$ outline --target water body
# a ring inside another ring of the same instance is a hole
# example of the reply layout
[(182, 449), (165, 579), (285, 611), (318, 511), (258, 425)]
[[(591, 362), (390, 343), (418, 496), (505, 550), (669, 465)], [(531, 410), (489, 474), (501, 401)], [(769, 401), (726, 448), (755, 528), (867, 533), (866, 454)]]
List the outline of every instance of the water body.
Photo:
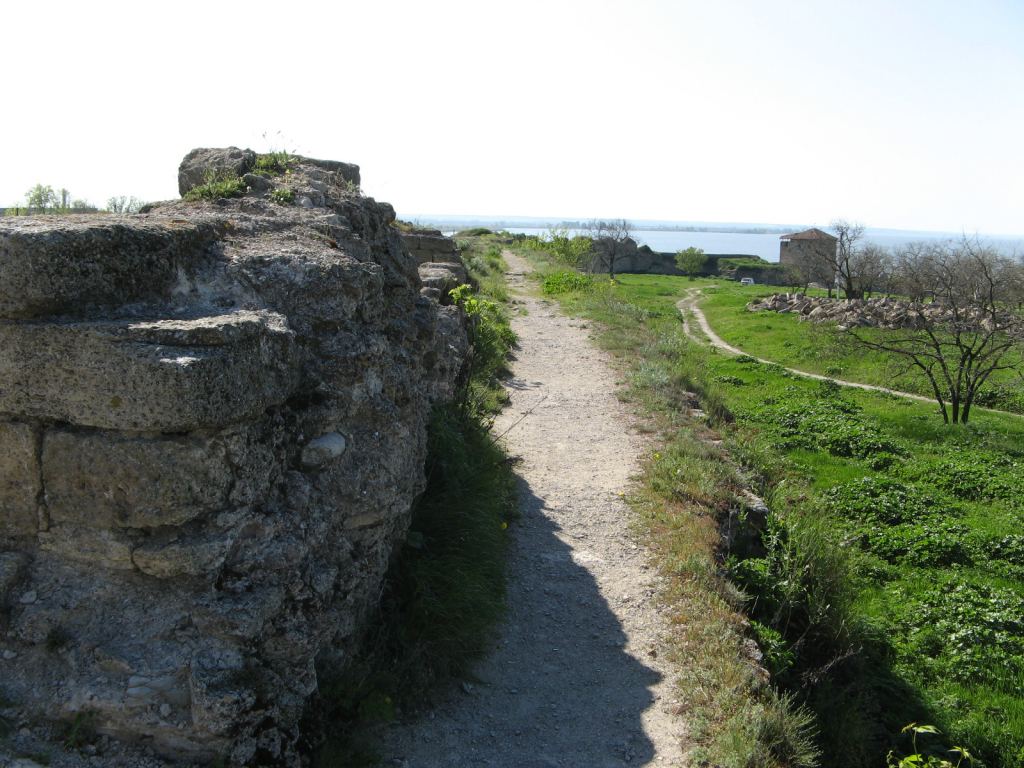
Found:
[[(648, 245), (652, 250), (659, 252), (673, 252), (694, 246), (710, 254), (738, 254), (758, 256), (770, 262), (779, 261), (780, 234), (757, 234), (730, 232), (645, 230), (639, 229), (632, 234), (637, 243)], [(867, 229), (865, 237), (870, 242), (891, 249), (916, 241), (947, 240), (958, 236), (908, 231)], [(1007, 255), (1024, 255), (1024, 240), (999, 240), (982, 238), (982, 242), (992, 245)], [(508, 228), (508, 232), (532, 235), (544, 235), (548, 233), (548, 228)]]

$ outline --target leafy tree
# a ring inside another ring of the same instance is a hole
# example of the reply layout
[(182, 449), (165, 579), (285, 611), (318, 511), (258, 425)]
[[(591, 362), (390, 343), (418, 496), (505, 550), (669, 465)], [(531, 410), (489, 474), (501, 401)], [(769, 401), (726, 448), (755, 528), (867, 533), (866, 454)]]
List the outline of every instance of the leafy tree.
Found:
[(592, 247), (592, 242), (590, 238), (582, 235), (570, 235), (570, 231), (564, 227), (551, 227), (541, 242), (546, 250), (555, 255), (558, 260), (575, 267), (580, 267), (591, 253)]
[(703, 250), (692, 246), (686, 249), (676, 252), (675, 260), (677, 267), (687, 275), (691, 281), (699, 274), (706, 264), (708, 259)]
[(43, 212), (53, 209), (59, 204), (59, 199), (56, 193), (51, 186), (38, 183), (26, 193), (26, 206), (31, 209), (37, 209)]

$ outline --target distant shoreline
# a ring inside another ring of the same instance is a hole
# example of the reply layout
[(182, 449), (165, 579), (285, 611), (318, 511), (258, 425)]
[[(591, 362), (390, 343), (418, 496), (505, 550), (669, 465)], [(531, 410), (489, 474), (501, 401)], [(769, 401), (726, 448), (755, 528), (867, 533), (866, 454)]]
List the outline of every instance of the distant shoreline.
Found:
[[(511, 216), (499, 217), (411, 214), (400, 214), (400, 218), (425, 226), (430, 226), (445, 230), (456, 230), (483, 227), (496, 230), (505, 229), (557, 229), (580, 230), (585, 229), (589, 219), (553, 219)], [(660, 220), (630, 220), (635, 231), (662, 232), (700, 232), (726, 234), (782, 235), (805, 230), (813, 226), (827, 230), (829, 224), (776, 224), (745, 222), (676, 222)], [(938, 231), (873, 227), (867, 226), (864, 233), (868, 236), (911, 238), (925, 240), (957, 239), (963, 236), (963, 232)], [(1011, 242), (1019, 242), (1024, 252), (1024, 234), (966, 232), (968, 237), (977, 236), (984, 240)]]

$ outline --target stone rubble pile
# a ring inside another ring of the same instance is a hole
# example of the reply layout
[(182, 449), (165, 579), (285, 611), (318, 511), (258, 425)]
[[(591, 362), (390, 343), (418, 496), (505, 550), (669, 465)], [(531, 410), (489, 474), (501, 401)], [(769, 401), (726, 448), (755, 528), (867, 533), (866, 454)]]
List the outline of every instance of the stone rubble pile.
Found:
[(923, 320), (938, 322), (948, 319), (949, 310), (939, 304), (917, 304), (888, 297), (875, 298), (862, 300), (819, 297), (811, 297), (798, 293), (777, 293), (760, 300), (748, 303), (746, 308), (750, 311), (770, 311), (795, 314), (812, 321), (833, 323), (843, 328), (856, 327), (872, 327), (894, 329), (914, 327)]
[[(182, 760), (296, 763), (297, 723), (322, 671), (343, 669), (378, 598), (389, 559), (406, 532), (412, 504), (423, 488), (427, 422), (432, 406), (454, 396), (468, 351), (464, 320), (459, 309), (438, 304), (438, 288), (424, 290), (418, 261), (402, 243), (392, 207), (358, 195), (358, 167), (297, 157), (287, 174), (267, 177), (254, 172), (255, 153), (234, 148), (194, 150), (181, 164), (179, 183), (183, 194), (215, 173), (237, 173), (249, 189), (240, 199), (154, 204), (144, 214), (13, 218), (0, 221), (0, 717), (9, 724), (86, 719), (99, 732)], [(296, 204), (279, 205), (270, 193), (285, 188)]]

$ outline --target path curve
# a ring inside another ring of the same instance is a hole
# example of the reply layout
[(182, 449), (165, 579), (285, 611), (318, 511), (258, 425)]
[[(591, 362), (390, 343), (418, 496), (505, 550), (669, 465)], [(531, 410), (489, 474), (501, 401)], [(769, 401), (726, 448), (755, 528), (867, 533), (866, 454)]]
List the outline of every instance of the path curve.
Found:
[[(694, 333), (689, 322), (689, 314), (692, 313), (707, 341), (714, 347), (734, 355), (745, 355), (765, 364), (780, 365), (774, 361), (755, 356), (727, 343), (713, 331), (701, 309), (697, 305), (702, 288), (688, 288), (685, 297), (675, 304), (682, 315), (685, 335), (700, 344), (701, 339)], [(788, 367), (780, 366), (789, 372), (804, 377), (822, 381), (833, 381), (838, 385), (879, 392), (914, 400), (935, 404), (935, 399), (928, 397), (887, 388), (880, 386), (845, 380)], [(718, 287), (713, 285), (705, 287)], [(985, 408), (981, 410), (993, 410)], [(1002, 411), (995, 412), (1006, 413)]]
[(512, 318), (519, 342), (507, 387), (512, 401), (494, 425), (512, 455), (522, 457), (517, 469), (520, 519), (513, 524), (509, 558), (508, 613), (493, 651), (473, 669), (473, 679), (456, 687), (438, 707), (417, 721), (393, 724), (382, 735), (384, 764), (416, 768), (487, 766), (498, 768), (618, 768), (622, 766), (683, 766), (683, 730), (671, 672), (662, 644), (669, 624), (654, 599), (660, 588), (656, 572), (630, 533), (631, 512), (622, 497), (637, 470), (646, 441), (631, 425), (630, 413), (615, 396), (618, 378), (607, 356), (591, 344), (586, 323), (563, 316), (553, 303), (536, 298), (526, 289), (527, 262), (506, 251), (512, 294), (527, 313)]

